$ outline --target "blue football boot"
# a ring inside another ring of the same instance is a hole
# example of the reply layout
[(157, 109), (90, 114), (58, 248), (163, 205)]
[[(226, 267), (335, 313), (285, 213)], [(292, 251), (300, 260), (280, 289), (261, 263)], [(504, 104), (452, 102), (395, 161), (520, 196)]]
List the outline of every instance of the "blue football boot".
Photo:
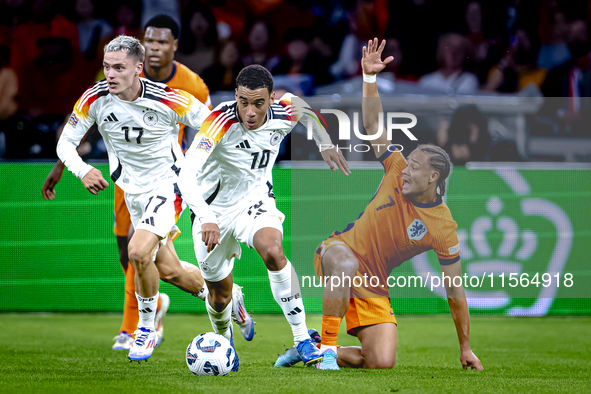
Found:
[[(283, 354), (279, 355), (274, 367), (289, 367), (299, 363), (302, 359), (296, 347), (288, 348)], [(321, 343), (321, 338), (317, 330), (313, 328), (309, 328), (308, 332), (312, 340), (317, 343)]]
[(299, 354), (302, 360), (307, 367), (316, 363), (322, 362), (323, 358), (322, 352), (315, 346), (315, 342), (310, 338), (303, 341), (298, 342), (296, 347)]
[(279, 355), (274, 367), (290, 367), (302, 361), (302, 359), (296, 347), (295, 346), (286, 350), (283, 354)]

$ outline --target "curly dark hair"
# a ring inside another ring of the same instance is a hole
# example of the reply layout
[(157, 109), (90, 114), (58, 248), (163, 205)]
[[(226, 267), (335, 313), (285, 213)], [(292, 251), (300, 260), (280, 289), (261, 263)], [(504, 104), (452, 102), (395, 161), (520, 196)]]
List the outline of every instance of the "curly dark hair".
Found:
[(238, 87), (242, 86), (247, 88), (253, 90), (264, 88), (268, 88), (269, 96), (273, 91), (273, 78), (270, 72), (264, 67), (256, 64), (248, 66), (241, 70), (237, 77), (236, 82), (236, 86)]

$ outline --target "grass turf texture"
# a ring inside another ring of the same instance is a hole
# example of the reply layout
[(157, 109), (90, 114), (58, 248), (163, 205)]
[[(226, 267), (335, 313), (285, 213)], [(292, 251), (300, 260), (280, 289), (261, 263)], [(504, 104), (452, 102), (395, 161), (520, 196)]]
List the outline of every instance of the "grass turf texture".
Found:
[[(146, 364), (128, 363), (126, 351), (111, 351), (111, 345), (122, 318), (117, 315), (32, 314), (1, 314), (0, 319), (0, 392), (93, 392), (119, 393), (208, 392), (270, 392), (293, 393), (324, 392), (527, 392), (591, 392), (591, 318), (537, 318), (471, 317), (471, 342), (473, 350), (483, 363), (484, 371), (462, 370), (459, 361), (459, 349), (453, 322), (449, 316), (399, 317), (397, 363), (393, 370), (372, 371), (360, 370), (320, 371), (299, 365), (289, 368), (272, 368), (277, 355), (291, 345), (290, 329), (281, 315), (255, 315), (257, 335), (251, 343), (245, 342), (237, 331), (236, 346), (240, 359), (240, 371), (223, 377), (198, 377), (191, 374), (185, 363), (185, 350), (191, 339), (201, 332), (212, 331), (205, 315), (170, 315), (165, 318), (165, 340)], [(357, 339), (346, 335), (343, 323), (339, 343), (343, 345), (358, 345)], [(320, 328), (320, 316), (308, 316), (308, 326)]]

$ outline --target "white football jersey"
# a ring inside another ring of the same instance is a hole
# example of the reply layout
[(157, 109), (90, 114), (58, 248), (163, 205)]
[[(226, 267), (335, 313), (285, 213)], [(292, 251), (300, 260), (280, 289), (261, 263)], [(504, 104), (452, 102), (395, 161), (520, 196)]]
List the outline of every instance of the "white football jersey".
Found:
[(140, 97), (131, 102), (121, 100), (115, 95), (109, 93), (106, 80), (98, 82), (86, 91), (78, 101), (58, 143), (58, 155), (67, 168), (81, 179), (93, 168), (84, 163), (75, 150), (81, 140), (92, 125), (96, 123), (107, 148), (109, 160), (111, 179), (127, 193), (145, 193), (155, 188), (157, 180), (173, 175), (180, 167), (184, 158), (178, 142), (178, 122), (199, 129), (202, 123), (211, 113), (209, 109), (187, 92), (180, 90), (174, 90), (163, 84), (140, 78), (141, 90)]
[[(260, 196), (267, 195), (272, 197), (272, 169), (277, 157), (281, 141), (295, 126), (298, 120), (303, 122), (306, 114), (298, 115), (298, 110), (292, 107), (292, 100), (296, 97), (288, 93), (270, 105), (267, 112), (266, 121), (260, 128), (253, 130), (246, 129), (239, 117), (236, 101), (224, 102), (217, 106), (203, 124), (186, 154), (185, 164), (181, 172), (181, 191), (185, 200), (191, 206), (195, 197), (191, 194), (201, 190), (203, 198), (217, 214), (229, 209), (247, 203)], [(329, 144), (330, 140), (326, 131), (322, 130), (328, 139)], [(196, 190), (191, 183), (198, 185)]]

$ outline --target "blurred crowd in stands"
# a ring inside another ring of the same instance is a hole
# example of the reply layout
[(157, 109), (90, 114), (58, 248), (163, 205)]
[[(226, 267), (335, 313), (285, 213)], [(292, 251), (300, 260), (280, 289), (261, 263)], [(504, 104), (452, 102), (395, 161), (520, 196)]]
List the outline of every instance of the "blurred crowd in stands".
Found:
[[(444, 0), (113, 0), (0, 0), (0, 158), (55, 158), (56, 132), (83, 91), (101, 76), (103, 45), (120, 33), (143, 38), (142, 26), (153, 16), (164, 13), (178, 21), (181, 31), (176, 59), (200, 75), (212, 92), (234, 90), (236, 74), (246, 65), (262, 64), (275, 75), (296, 80), (290, 87), (294, 94), (313, 95), (317, 86), (350, 79), (360, 75), (361, 48), (372, 37), (387, 38), (386, 54), (395, 56), (386, 69), (395, 79), (412, 83), (431, 95), (469, 95), (477, 92), (516, 93), (532, 86), (545, 96), (571, 98), (563, 116), (576, 118), (587, 97), (591, 97), (591, 50), (588, 27), (591, 20), (591, 0), (500, 0), (496, 1)], [(443, 141), (452, 150), (454, 141)]]

